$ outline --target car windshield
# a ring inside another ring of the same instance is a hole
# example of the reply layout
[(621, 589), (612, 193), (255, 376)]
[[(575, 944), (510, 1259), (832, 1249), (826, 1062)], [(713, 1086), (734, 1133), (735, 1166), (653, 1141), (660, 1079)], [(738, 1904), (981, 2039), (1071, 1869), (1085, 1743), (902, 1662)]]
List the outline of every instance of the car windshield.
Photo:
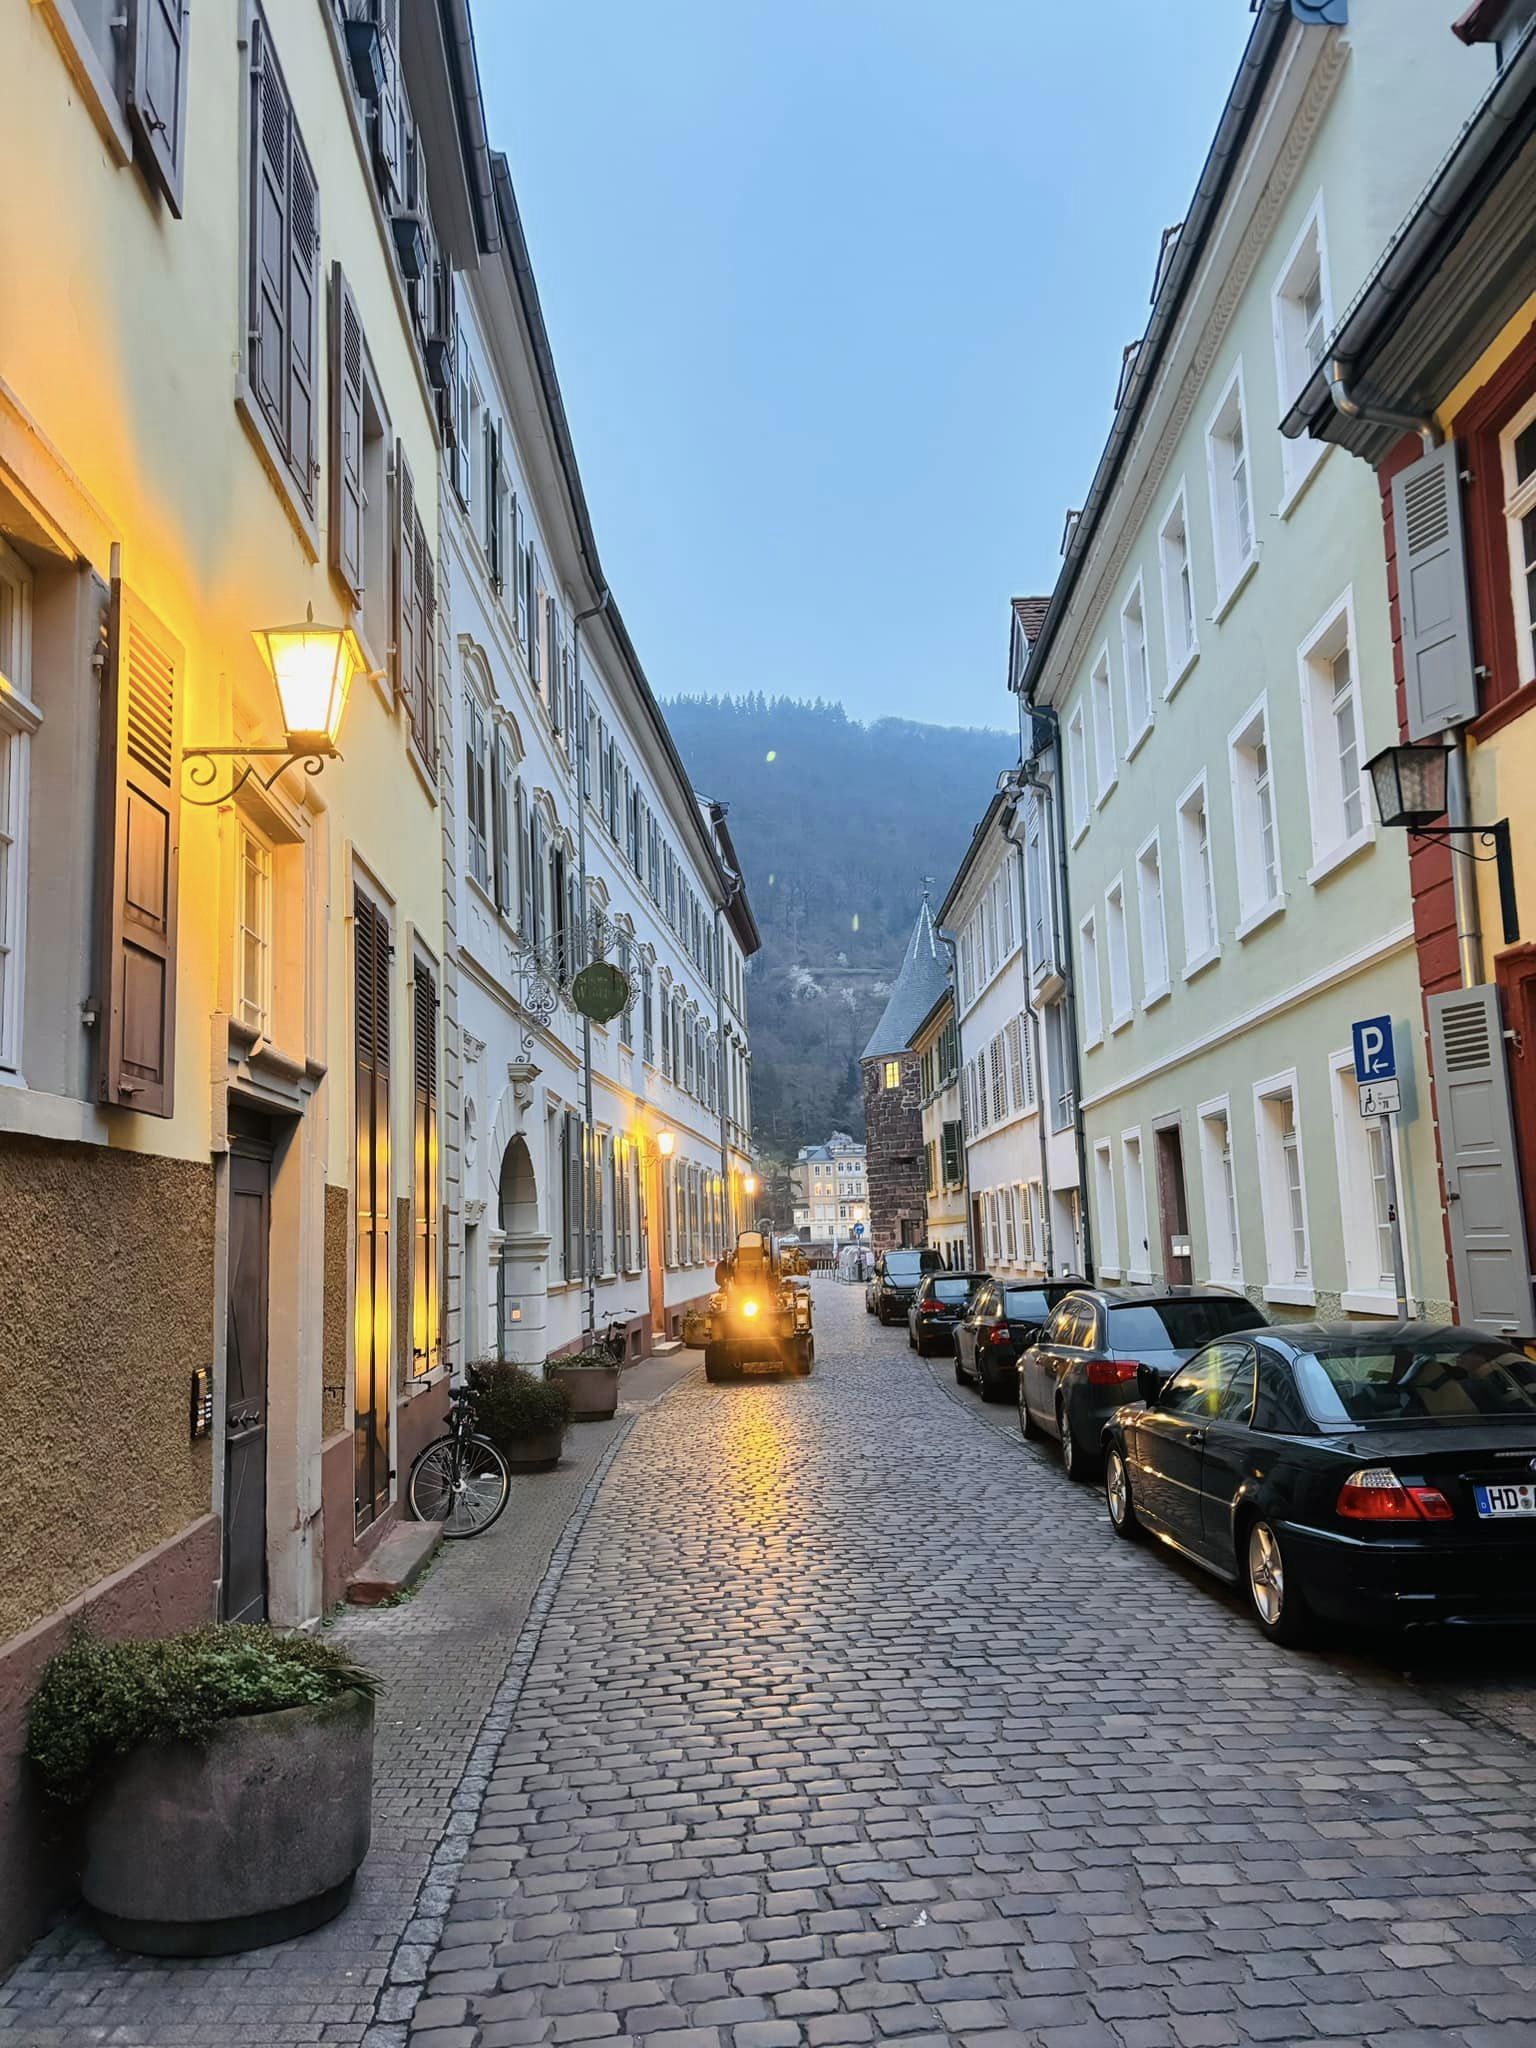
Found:
[(1319, 1422), (1462, 1422), (1500, 1416), (1536, 1419), (1536, 1366), (1522, 1354), (1494, 1341), (1441, 1336), (1389, 1344), (1379, 1339), (1334, 1343), (1299, 1356), (1295, 1371), (1307, 1408)]
[(1232, 1332), (1264, 1326), (1264, 1315), (1245, 1299), (1216, 1297), (1109, 1306), (1109, 1347), (1121, 1351), (1191, 1350)]
[(1019, 1289), (1009, 1288), (1004, 1291), (1004, 1314), (1007, 1319), (1039, 1324), (1043, 1324), (1050, 1312), (1050, 1306), (1043, 1292), (1037, 1289)]
[(885, 1278), (904, 1284), (915, 1281), (921, 1271), (920, 1254), (914, 1251), (909, 1253), (887, 1254), (885, 1264)]
[(930, 1293), (940, 1301), (954, 1303), (967, 1302), (981, 1282), (957, 1276), (956, 1278), (936, 1278), (928, 1283)]

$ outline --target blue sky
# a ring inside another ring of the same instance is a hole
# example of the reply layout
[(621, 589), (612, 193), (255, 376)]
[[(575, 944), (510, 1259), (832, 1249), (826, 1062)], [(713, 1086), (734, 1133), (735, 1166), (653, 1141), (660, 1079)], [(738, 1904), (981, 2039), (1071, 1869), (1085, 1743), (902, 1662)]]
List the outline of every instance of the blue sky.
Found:
[(1143, 329), (1160, 231), (1184, 212), (1251, 23), (1248, 0), (516, 0), (487, 0), (477, 8), (477, 42), (494, 143), (509, 155), (605, 569), (657, 693), (758, 690), (840, 699), (860, 719), (889, 713), (947, 723), (1012, 724), (1005, 674), (1008, 597), (1051, 588), (1065, 507), (1082, 501), (1106, 432), (1123, 345)]

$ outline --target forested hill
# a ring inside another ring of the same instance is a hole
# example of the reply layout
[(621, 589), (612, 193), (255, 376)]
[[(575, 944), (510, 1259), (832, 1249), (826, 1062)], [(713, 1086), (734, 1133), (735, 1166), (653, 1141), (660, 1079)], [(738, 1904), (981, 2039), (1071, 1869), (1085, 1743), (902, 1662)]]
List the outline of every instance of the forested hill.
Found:
[(749, 983), (756, 1125), (760, 1145), (780, 1158), (838, 1128), (859, 1132), (863, 1122), (857, 1060), (880, 1013), (914, 921), (925, 877), (932, 877), (937, 907), (1003, 768), (1016, 757), (1016, 743), (1004, 732), (925, 725), (890, 718), (860, 725), (835, 704), (758, 695), (738, 699), (685, 697), (665, 703), (665, 714), (693, 781), (702, 793), (724, 801), (764, 944)]

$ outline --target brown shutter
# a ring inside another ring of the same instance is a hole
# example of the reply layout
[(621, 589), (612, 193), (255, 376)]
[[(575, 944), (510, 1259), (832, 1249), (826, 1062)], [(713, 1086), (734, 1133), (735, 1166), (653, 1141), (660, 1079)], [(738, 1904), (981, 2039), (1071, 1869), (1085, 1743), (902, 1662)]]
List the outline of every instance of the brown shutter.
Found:
[(391, 1024), (390, 932), (387, 917), (359, 888), (354, 887), (355, 1131), (354, 1169), (355, 1177), (354, 1424), (357, 1526), (363, 1528), (387, 1507), (389, 1497), (391, 1294), (390, 1200), (391, 1190), (389, 1075)]
[(318, 310), (321, 285), (317, 181), (296, 127), (292, 124), (289, 181), (288, 425), (288, 459), (307, 503), (312, 503), (317, 466), (316, 413), (317, 396)]
[(257, 399), (282, 447), (287, 447), (283, 399), (285, 372), (289, 136), (292, 120), (288, 98), (262, 20), (253, 29), (252, 165), (251, 170), (251, 383)]
[(98, 989), (99, 1099), (105, 1102), (168, 1118), (173, 1112), (173, 1089), (183, 647), (144, 605), (114, 578), (102, 706)]
[(412, 1372), (419, 1377), (434, 1370), (439, 1362), (438, 1216), (436, 1199), (438, 1154), (438, 1000), (436, 982), (431, 970), (418, 960), (415, 969), (413, 993), (413, 1238), (412, 1298)]
[(435, 569), (425, 530), (417, 517), (414, 544), (415, 667), (411, 697), (411, 720), (416, 742), (431, 773), (436, 776), (435, 637)]
[(188, 9), (186, 0), (132, 0), (128, 42), (127, 113), (146, 151), (148, 163), (175, 217), (181, 218), (185, 146)]
[(330, 313), (330, 498), (329, 515), (331, 564), (347, 586), (355, 602), (360, 602), (364, 591), (364, 498), (362, 464), (363, 420), (363, 332), (356, 302), (339, 263), (333, 265)]
[(409, 696), (415, 665), (416, 576), (415, 559), (416, 510), (413, 479), (402, 441), (396, 443), (395, 524), (393, 559), (393, 585), (395, 652), (393, 678), (397, 696)]

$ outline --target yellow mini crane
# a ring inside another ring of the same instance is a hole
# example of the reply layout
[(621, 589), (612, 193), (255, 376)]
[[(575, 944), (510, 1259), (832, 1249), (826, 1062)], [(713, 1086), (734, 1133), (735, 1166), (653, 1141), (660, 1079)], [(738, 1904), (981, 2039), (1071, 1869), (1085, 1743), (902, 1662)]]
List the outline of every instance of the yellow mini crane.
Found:
[(751, 1368), (772, 1368), (806, 1377), (815, 1363), (811, 1297), (808, 1285), (796, 1285), (770, 1238), (756, 1230), (739, 1233), (735, 1251), (716, 1265), (716, 1289), (705, 1309), (690, 1311), (683, 1320), (684, 1343), (704, 1349), (706, 1376), (712, 1383), (736, 1378)]

